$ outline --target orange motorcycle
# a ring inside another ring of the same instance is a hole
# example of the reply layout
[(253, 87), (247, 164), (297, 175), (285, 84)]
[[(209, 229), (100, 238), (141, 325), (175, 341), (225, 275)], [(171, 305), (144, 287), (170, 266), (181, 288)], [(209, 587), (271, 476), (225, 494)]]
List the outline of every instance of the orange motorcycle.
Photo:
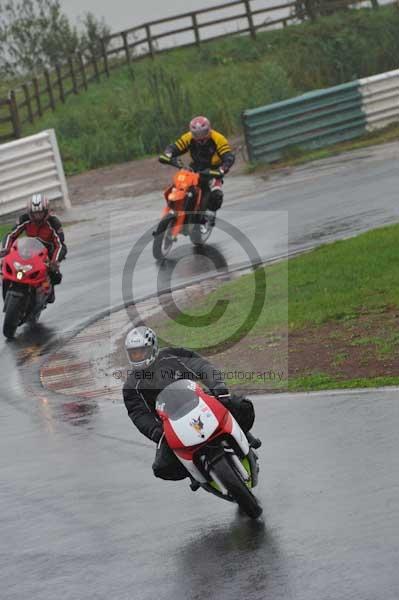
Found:
[(183, 165), (182, 161), (175, 159), (168, 159), (164, 157), (159, 162), (173, 166), (179, 169), (175, 175), (172, 184), (165, 190), (164, 195), (166, 205), (162, 213), (162, 217), (156, 229), (153, 233), (153, 256), (157, 261), (166, 258), (179, 235), (189, 236), (193, 245), (202, 246), (206, 242), (211, 234), (214, 223), (214, 214), (206, 211), (206, 194), (203, 190), (208, 188), (209, 180), (216, 178), (220, 179), (224, 176), (216, 169), (209, 169), (197, 172)]

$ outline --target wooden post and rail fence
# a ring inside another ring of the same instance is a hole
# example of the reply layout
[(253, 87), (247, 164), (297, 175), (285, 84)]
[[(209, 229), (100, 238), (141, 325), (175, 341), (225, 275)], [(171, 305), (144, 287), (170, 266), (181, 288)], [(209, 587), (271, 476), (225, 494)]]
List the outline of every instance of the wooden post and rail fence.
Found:
[[(87, 90), (91, 83), (100, 81), (103, 76), (108, 77), (113, 69), (148, 56), (154, 59), (159, 53), (178, 48), (192, 46), (200, 47), (205, 42), (233, 35), (250, 35), (254, 40), (259, 31), (269, 28), (284, 27), (305, 19), (317, 19), (313, 0), (301, 0), (277, 4), (263, 8), (254, 8), (253, 3), (259, 0), (236, 0), (227, 4), (219, 4), (213, 7), (190, 12), (149, 22), (111, 35), (98, 41), (96, 45), (66, 58), (64, 64), (55, 66), (52, 70), (46, 70), (9, 92), (6, 98), (0, 98), (0, 142), (21, 138), (25, 124), (32, 124), (46, 112), (55, 110), (57, 105), (65, 103), (70, 94), (76, 95)], [(366, 2), (374, 8), (378, 7), (378, 0), (324, 0), (326, 8), (329, 12), (342, 8), (352, 7)], [(234, 21), (234, 29), (220, 33), (220, 29)], [(304, 7), (304, 16), (298, 17), (298, 5)], [(170, 45), (161, 45), (169, 38)], [(216, 26), (220, 28), (218, 32), (212, 31)], [(228, 9), (229, 14), (220, 15)], [(320, 1), (317, 6), (324, 3)]]

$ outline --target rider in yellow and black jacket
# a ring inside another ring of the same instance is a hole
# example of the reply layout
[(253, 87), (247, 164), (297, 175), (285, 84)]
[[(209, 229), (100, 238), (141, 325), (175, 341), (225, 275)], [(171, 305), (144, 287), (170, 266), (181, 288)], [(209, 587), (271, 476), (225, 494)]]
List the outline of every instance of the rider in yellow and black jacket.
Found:
[[(201, 116), (193, 118), (190, 124), (190, 130), (184, 134), (172, 144), (167, 146), (163, 155), (168, 158), (175, 158), (189, 152), (191, 157), (191, 162), (190, 166), (196, 171), (201, 171), (210, 168), (219, 170), (223, 176), (227, 174), (235, 161), (235, 156), (226, 137), (220, 133), (212, 129), (209, 121), (206, 117)], [(210, 184), (210, 195), (208, 201), (208, 209), (212, 211), (216, 211), (221, 207), (223, 200), (222, 179), (213, 179)]]

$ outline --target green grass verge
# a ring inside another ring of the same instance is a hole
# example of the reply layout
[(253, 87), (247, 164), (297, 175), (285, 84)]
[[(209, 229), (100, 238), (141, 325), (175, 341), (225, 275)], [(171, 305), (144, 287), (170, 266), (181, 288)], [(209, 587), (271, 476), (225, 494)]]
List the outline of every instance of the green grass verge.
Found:
[(293, 379), (289, 381), (288, 386), (289, 391), (293, 392), (306, 391), (314, 391), (338, 389), (368, 388), (399, 385), (399, 377), (387, 376), (339, 380), (323, 373), (319, 373), (311, 375)]
[(71, 174), (106, 165), (126, 161), (156, 153), (183, 130), (193, 114), (207, 113), (216, 127), (231, 135), (241, 129), (241, 114), (243, 110), (292, 97), (306, 91), (333, 85), (396, 68), (399, 51), (399, 11), (394, 7), (381, 7), (377, 12), (367, 9), (342, 12), (319, 20), (315, 23), (305, 23), (259, 34), (256, 40), (242, 36), (206, 44), (199, 50), (195, 48), (179, 49), (159, 56), (153, 61), (146, 59), (115, 71), (108, 81), (92, 85), (87, 93), (69, 99), (65, 106), (59, 105), (55, 113), (49, 113), (24, 134), (51, 127), (56, 129), (67, 173)]
[[(378, 322), (379, 314), (399, 306), (399, 262), (397, 258), (397, 241), (399, 234), (399, 224), (364, 233), (354, 238), (325, 245), (309, 253), (265, 268), (267, 286), (266, 303), (251, 331), (245, 340), (245, 348), (240, 341), (233, 350), (239, 365), (243, 358), (240, 352), (248, 353), (255, 348), (258, 355), (273, 345), (273, 337), (283, 330), (292, 334), (308, 327), (321, 327), (326, 324), (342, 325), (342, 330), (358, 318), (372, 313)], [(226, 338), (237, 326), (248, 312), (248, 303), (254, 296), (254, 275), (250, 274), (223, 285), (199, 302), (195, 303), (179, 322), (171, 320), (156, 323), (160, 336), (169, 343), (196, 348), (204, 348)], [(290, 390), (305, 390), (372, 385), (387, 385), (399, 382), (399, 377), (386, 376), (345, 380), (316, 372), (291, 380), (288, 384)], [(399, 337), (394, 330), (384, 336), (372, 335), (368, 338), (350, 339), (350, 347), (372, 344), (379, 356), (386, 357), (399, 348)], [(199, 316), (209, 313), (216, 304), (228, 300), (229, 304), (223, 317), (215, 323), (208, 326), (200, 326)], [(334, 356), (335, 365), (341, 365), (347, 358), (347, 349), (343, 349)], [(255, 302), (263, 303), (260, 294)], [(329, 340), (320, 339), (321, 345)], [(224, 348), (221, 342), (220, 351)]]
[[(387, 305), (399, 305), (399, 262), (397, 258), (397, 241), (399, 234), (399, 225), (394, 225), (365, 233), (354, 238), (325, 245), (311, 252), (281, 263), (265, 268), (267, 286), (266, 305), (252, 331), (253, 337), (280, 328), (286, 322), (287, 270), (289, 279), (288, 298), (289, 329), (293, 330), (311, 324), (320, 324), (332, 319), (343, 321), (352, 318), (364, 309), (373, 310), (383, 309)], [(207, 296), (204, 301), (192, 308), (180, 324), (171, 321), (164, 327), (169, 337), (174, 334), (188, 344), (193, 336), (202, 344), (216, 339), (227, 330), (234, 328), (246, 312), (248, 299), (253, 297), (254, 287), (254, 275), (250, 274), (222, 286)], [(232, 322), (231, 326), (221, 321), (212, 325), (205, 332), (203, 327), (183, 329), (179, 326), (210, 311), (217, 302), (229, 300), (228, 315)], [(260, 296), (259, 303), (264, 299)]]
[(0, 224), (0, 242), (5, 234), (6, 235), (12, 228), (14, 226), (11, 224)]
[[(266, 269), (266, 301), (261, 289), (256, 293), (255, 279), (252, 274), (241, 277), (235, 281), (227, 283), (208, 295), (203, 301), (193, 306), (190, 310), (179, 317), (178, 321), (172, 320), (167, 322), (161, 331), (169, 341), (175, 345), (203, 348), (214, 344), (218, 345), (219, 341), (232, 337), (232, 341), (241, 337), (237, 331), (243, 320), (243, 315), (248, 314), (248, 301), (253, 301), (253, 310), (260, 313), (251, 333), (254, 337), (275, 331), (287, 322), (287, 262)], [(259, 273), (265, 271), (259, 268)]]

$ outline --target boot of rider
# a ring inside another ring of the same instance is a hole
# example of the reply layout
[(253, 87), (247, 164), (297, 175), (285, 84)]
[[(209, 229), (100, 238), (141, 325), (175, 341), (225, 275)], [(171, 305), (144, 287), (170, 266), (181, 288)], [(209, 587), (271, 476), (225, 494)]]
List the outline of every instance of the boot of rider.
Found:
[(224, 193), (222, 187), (222, 182), (216, 179), (211, 182), (209, 190), (210, 190), (210, 193), (208, 201), (208, 209), (213, 210), (211, 211), (216, 211), (220, 209), (222, 205), (224, 197)]
[(201, 486), (201, 484), (192, 477), (190, 473), (189, 477), (190, 479), (190, 489), (194, 492), (198, 490)]
[(216, 217), (216, 213), (221, 207), (223, 202), (224, 194), (223, 195), (222, 185), (220, 180), (214, 180), (213, 184), (210, 187), (210, 193), (208, 201), (207, 212), (208, 221), (212, 227), (215, 225)]

